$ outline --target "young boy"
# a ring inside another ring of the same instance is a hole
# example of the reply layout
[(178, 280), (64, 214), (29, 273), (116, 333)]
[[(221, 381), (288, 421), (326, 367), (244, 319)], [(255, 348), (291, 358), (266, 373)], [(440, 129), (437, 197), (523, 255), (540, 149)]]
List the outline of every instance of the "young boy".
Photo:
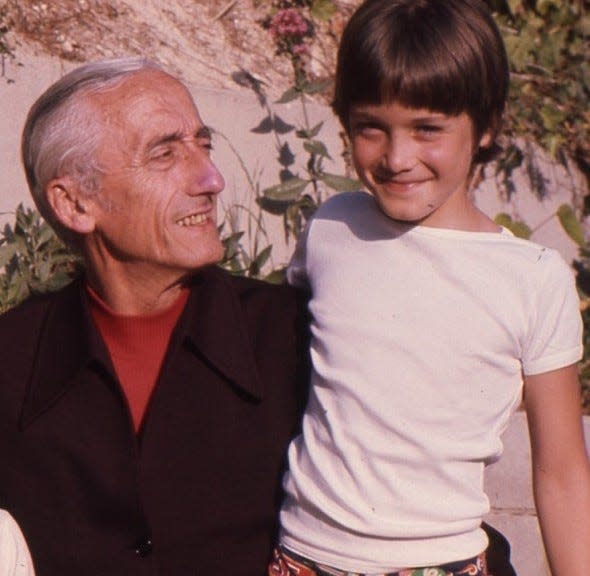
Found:
[(313, 385), (300, 436), (291, 443), (281, 519), (281, 545), (268, 574), (487, 574), (484, 552), (488, 543), (480, 522), (490, 507), (482, 489), (484, 466), (501, 456), (501, 435), (523, 396), (530, 427), (536, 502), (548, 558), (554, 575), (582, 576), (590, 565), (590, 468), (583, 440), (576, 363), (582, 354), (579, 303), (571, 270), (556, 252), (517, 238), (495, 224), (473, 204), (469, 188), (475, 164), (492, 156), (508, 90), (508, 65), (501, 37), (487, 9), (479, 0), (367, 0), (353, 16), (344, 32), (339, 52), (334, 107), (350, 139), (355, 167), (369, 193), (340, 194), (324, 204), (310, 224), (289, 268), (290, 282), (311, 289)]

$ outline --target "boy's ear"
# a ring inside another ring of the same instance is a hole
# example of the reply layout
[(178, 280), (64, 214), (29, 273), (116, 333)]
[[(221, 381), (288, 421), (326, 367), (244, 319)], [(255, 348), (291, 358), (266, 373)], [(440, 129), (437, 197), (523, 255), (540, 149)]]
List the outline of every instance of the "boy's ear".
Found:
[(93, 203), (91, 199), (83, 195), (77, 182), (69, 176), (52, 179), (48, 184), (46, 191), (47, 199), (55, 215), (62, 225), (76, 233), (83, 235), (91, 233), (95, 228), (95, 220), (92, 209)]
[(478, 144), (480, 149), (486, 149), (491, 147), (494, 142), (495, 136), (495, 130), (489, 128), (481, 137)]

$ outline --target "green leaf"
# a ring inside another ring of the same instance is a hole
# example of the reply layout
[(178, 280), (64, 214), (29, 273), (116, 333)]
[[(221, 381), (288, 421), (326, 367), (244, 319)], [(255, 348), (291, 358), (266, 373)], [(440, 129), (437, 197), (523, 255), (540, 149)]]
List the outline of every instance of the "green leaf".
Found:
[(13, 243), (9, 244), (0, 247), (0, 268), (3, 268), (15, 255), (18, 251), (18, 246)]
[(302, 91), (307, 94), (311, 95), (323, 92), (328, 89), (331, 85), (332, 81), (329, 79), (320, 80), (311, 82), (304, 83), (302, 87)]
[(553, 158), (557, 158), (558, 154), (562, 147), (564, 143), (563, 138), (560, 134), (548, 134), (544, 140), (544, 144), (546, 148), (549, 152)]
[(325, 183), (330, 188), (340, 192), (347, 192), (362, 190), (362, 183), (358, 180), (339, 175), (332, 174), (323, 172), (318, 178)]
[(543, 106), (540, 112), (544, 127), (547, 131), (551, 132), (555, 132), (566, 119), (566, 115), (556, 107), (553, 105), (546, 104), (548, 105)]
[(52, 292), (57, 290), (72, 282), (73, 279), (72, 276), (62, 271), (59, 271), (54, 274), (51, 277), (43, 287), (43, 290)]
[(277, 185), (264, 189), (262, 193), (264, 198), (272, 200), (285, 201), (296, 201), (305, 188), (310, 182), (297, 177), (293, 177)]
[(51, 262), (47, 261), (42, 261), (39, 265), (37, 273), (38, 278), (39, 282), (44, 283), (48, 280), (51, 274), (52, 266)]
[(262, 269), (270, 257), (272, 250), (272, 245), (268, 245), (256, 256), (253, 262), (255, 265), (258, 271), (262, 270)]
[(515, 220), (508, 214), (504, 213), (498, 213), (494, 219), (495, 223), (506, 228), (511, 231), (514, 235), (520, 238), (529, 239), (532, 234), (532, 231), (529, 226), (525, 223), (521, 221)]
[(559, 8), (559, 3), (558, 3), (554, 0), (538, 0), (537, 3), (537, 9), (540, 13), (545, 14), (546, 14), (553, 8)]
[(530, 41), (514, 35), (506, 35), (503, 40), (513, 68), (517, 71), (521, 71), (525, 69), (527, 65), (531, 61), (530, 54), (532, 47)]
[(241, 232), (234, 233), (228, 236), (222, 240), (225, 250), (225, 256), (228, 260), (234, 257), (238, 253), (241, 239), (245, 232), (239, 231)]
[(500, 213), (495, 216), (494, 221), (497, 225), (502, 226), (509, 229), (513, 223), (512, 217), (509, 214), (505, 213)]
[(309, 153), (328, 158), (330, 158), (330, 156), (326, 146), (323, 142), (315, 140), (311, 140), (313, 141), (308, 141), (304, 142), (303, 146), (305, 150)]
[(263, 210), (273, 215), (280, 216), (284, 215), (291, 206), (293, 205), (294, 201), (290, 200), (283, 200), (265, 197), (257, 197), (256, 202), (261, 208)]
[(517, 237), (525, 239), (530, 239), (531, 235), (532, 235), (532, 231), (529, 226), (525, 223), (521, 221), (514, 221), (510, 229), (513, 234)]
[(305, 188), (309, 185), (309, 181), (293, 177), (283, 183), (264, 190), (262, 196), (256, 199), (257, 204), (264, 210), (275, 215), (284, 215), (291, 209), (299, 203), (301, 194)]
[(557, 211), (558, 218), (563, 228), (568, 235), (578, 246), (583, 247), (586, 245), (586, 241), (583, 228), (574, 211), (571, 205), (566, 204), (562, 204)]
[(283, 284), (286, 279), (286, 267), (282, 267), (274, 270), (264, 277), (264, 280), (272, 284)]
[(336, 12), (336, 8), (334, 4), (333, 0), (313, 0), (311, 8), (311, 14), (314, 19), (322, 21), (328, 21), (334, 16)]
[(301, 91), (295, 87), (291, 87), (283, 93), (281, 97), (275, 103), (281, 104), (285, 104), (293, 101), (299, 98), (301, 94)]
[(518, 10), (522, 4), (522, 0), (507, 0), (507, 1), (511, 14), (515, 14)]
[(296, 136), (303, 139), (312, 139), (318, 135), (320, 131), (323, 126), (324, 122), (321, 122), (309, 130), (302, 129), (296, 131)]

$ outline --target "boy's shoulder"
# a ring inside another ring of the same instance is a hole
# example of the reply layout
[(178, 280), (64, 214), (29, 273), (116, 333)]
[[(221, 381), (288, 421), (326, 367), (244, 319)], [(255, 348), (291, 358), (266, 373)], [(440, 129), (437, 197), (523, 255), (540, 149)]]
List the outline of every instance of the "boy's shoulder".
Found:
[(518, 237), (509, 232), (505, 227), (499, 235), (508, 257), (512, 257), (539, 267), (543, 267), (560, 268), (570, 270), (570, 267), (558, 250), (538, 243), (532, 240)]
[(341, 192), (331, 197), (320, 206), (313, 217), (313, 221), (339, 221), (355, 231), (358, 225), (365, 230), (370, 228), (375, 235), (379, 237), (379, 231), (383, 232), (384, 237), (396, 238), (400, 233), (420, 236), (425, 242), (429, 236), (434, 243), (439, 244), (444, 241), (444, 250), (450, 249), (449, 241), (460, 254), (468, 244), (476, 251), (481, 249), (483, 257), (494, 257), (511, 261), (516, 265), (522, 265), (530, 270), (543, 270), (548, 274), (553, 273), (568, 274), (572, 273), (571, 268), (558, 250), (538, 243), (533, 240), (520, 238), (504, 227), (500, 233), (480, 232), (470, 232), (414, 226), (389, 220), (380, 210), (373, 196), (364, 190), (352, 192)]
[(362, 190), (351, 192), (340, 192), (332, 196), (322, 203), (313, 215), (311, 222), (312, 227), (316, 222), (324, 222), (328, 221), (349, 227), (357, 228), (355, 225), (362, 227), (368, 226), (373, 227), (377, 221), (387, 221), (391, 223), (392, 221), (385, 217), (379, 208), (373, 196), (369, 193)]
[(319, 207), (314, 216), (323, 216), (329, 214), (337, 214), (342, 211), (347, 212), (352, 209), (356, 209), (362, 206), (372, 209), (376, 209), (375, 201), (372, 195), (367, 192), (362, 190), (348, 192), (340, 192), (330, 197)]

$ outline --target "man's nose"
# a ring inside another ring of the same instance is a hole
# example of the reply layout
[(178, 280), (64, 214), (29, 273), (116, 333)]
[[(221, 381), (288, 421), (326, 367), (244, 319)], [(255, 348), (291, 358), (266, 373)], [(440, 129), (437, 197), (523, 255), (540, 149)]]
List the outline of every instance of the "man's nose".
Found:
[(218, 194), (225, 188), (225, 181), (221, 173), (210, 156), (202, 150), (188, 152), (186, 158), (192, 172), (192, 184), (189, 189), (191, 194), (209, 193)]
[(206, 168), (202, 174), (201, 184), (208, 192), (218, 194), (225, 188), (225, 181), (221, 173), (213, 161), (209, 157)]

